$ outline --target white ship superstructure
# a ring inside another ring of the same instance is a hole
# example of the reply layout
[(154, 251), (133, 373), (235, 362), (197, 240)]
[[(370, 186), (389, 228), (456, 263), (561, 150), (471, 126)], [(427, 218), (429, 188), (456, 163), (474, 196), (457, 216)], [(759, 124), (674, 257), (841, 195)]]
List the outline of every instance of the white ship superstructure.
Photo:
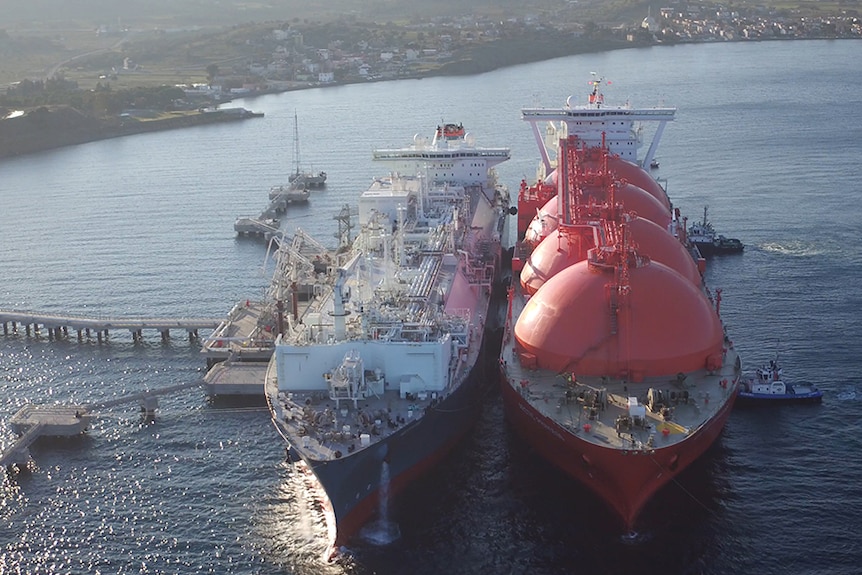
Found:
[[(575, 135), (590, 148), (605, 145), (612, 155), (618, 155), (621, 159), (646, 167), (652, 164), (666, 124), (674, 119), (676, 109), (671, 107), (656, 107), (632, 108), (628, 102), (617, 105), (605, 104), (602, 88), (604, 80), (594, 76), (590, 82), (592, 89), (585, 103), (578, 103), (574, 97), (570, 96), (563, 107), (550, 108), (536, 107), (522, 109), (522, 119), (530, 123), (539, 149), (544, 175), (550, 174), (556, 165), (557, 145), (560, 140)], [(639, 151), (643, 144), (644, 122), (656, 123), (656, 127), (645, 155), (640, 159)]]

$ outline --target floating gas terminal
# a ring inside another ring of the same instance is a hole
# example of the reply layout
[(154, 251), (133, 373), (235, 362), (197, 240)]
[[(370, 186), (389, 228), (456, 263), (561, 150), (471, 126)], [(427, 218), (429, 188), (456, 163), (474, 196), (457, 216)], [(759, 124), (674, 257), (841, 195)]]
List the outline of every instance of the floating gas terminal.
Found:
[(277, 267), (284, 282), (275, 301), (286, 303), (279, 309), (275, 347), (266, 378), (266, 395), (275, 425), (287, 443), (291, 458), (304, 461), (323, 488), (335, 546), (345, 543), (376, 515), (388, 500), (444, 456), (474, 422), (487, 379), (480, 376), (487, 319), (497, 315), (492, 305), (492, 291), (500, 273), (502, 244), (509, 212), (508, 191), (497, 183), (493, 166), (509, 159), (509, 149), (476, 147), (475, 138), (458, 123), (439, 126), (431, 139), (416, 135), (410, 147), (374, 150), (373, 159), (386, 165), (390, 175), (376, 178), (358, 199), (359, 230), (355, 238), (343, 236), (338, 250), (319, 249), (306, 234), (280, 243)]

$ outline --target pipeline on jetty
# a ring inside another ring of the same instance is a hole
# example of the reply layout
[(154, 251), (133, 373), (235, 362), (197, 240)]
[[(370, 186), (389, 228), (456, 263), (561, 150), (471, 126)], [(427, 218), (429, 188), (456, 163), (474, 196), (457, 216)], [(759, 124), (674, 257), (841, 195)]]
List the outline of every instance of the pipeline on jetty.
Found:
[(21, 332), (21, 325), (27, 337), (41, 337), (43, 328), (49, 339), (68, 339), (70, 330), (76, 332), (78, 341), (95, 337), (99, 343), (107, 342), (110, 330), (128, 330), (132, 335), (133, 342), (142, 342), (144, 329), (157, 330), (161, 335), (162, 341), (169, 341), (171, 330), (185, 330), (190, 342), (199, 339), (198, 331), (202, 329), (214, 330), (221, 323), (221, 319), (213, 318), (143, 318), (121, 317), (92, 317), (64, 314), (16, 310), (0, 310), (0, 322), (5, 336)]
[(203, 386), (203, 381), (196, 381), (130, 394), (122, 397), (89, 404), (51, 405), (26, 404), (11, 417), (9, 424), (10, 428), (19, 435), (17, 440), (0, 453), (0, 467), (16, 465), (20, 467), (26, 466), (30, 458), (28, 446), (41, 437), (71, 437), (85, 432), (91, 420), (103, 409), (136, 401), (140, 402), (141, 410), (145, 417), (153, 418), (158, 405), (158, 396)]
[[(34, 442), (44, 437), (72, 437), (85, 433), (91, 422), (103, 410), (124, 404), (139, 402), (142, 416), (152, 421), (159, 404), (158, 397), (204, 386), (211, 398), (219, 395), (238, 396), (261, 396), (263, 392), (263, 373), (266, 363), (253, 362), (218, 366), (216, 381), (209, 375), (204, 379), (130, 394), (117, 398), (90, 403), (76, 404), (26, 404), (10, 418), (9, 426), (18, 436), (14, 442), (0, 451), (0, 468), (4, 467), (11, 471), (16, 467), (22, 469), (28, 466), (31, 459), (29, 448)], [(252, 408), (256, 410), (267, 408)]]
[(196, 318), (158, 318), (96, 317), (16, 310), (0, 310), (0, 321), (5, 336), (26, 333), (27, 337), (42, 337), (43, 329), (49, 339), (58, 341), (68, 339), (70, 330), (77, 332), (78, 341), (89, 340), (94, 332), (99, 343), (107, 343), (109, 330), (129, 330), (135, 343), (141, 342), (143, 329), (158, 330), (164, 342), (168, 340), (170, 330), (179, 329), (187, 331), (190, 342), (199, 340), (198, 329), (209, 329), (211, 334), (205, 339), (201, 352), (207, 357), (208, 374), (201, 380), (136, 393), (109, 400), (87, 404), (53, 405), (26, 404), (10, 419), (10, 427), (19, 437), (0, 451), (0, 467), (25, 469), (31, 460), (29, 446), (42, 437), (66, 437), (80, 435), (86, 431), (90, 422), (101, 410), (122, 404), (139, 401), (143, 415), (151, 420), (155, 415), (159, 396), (197, 387), (204, 387), (209, 396), (262, 396), (264, 375), (272, 348), (272, 341), (264, 337), (258, 326), (265, 307), (260, 303), (247, 300), (234, 306), (226, 319)]

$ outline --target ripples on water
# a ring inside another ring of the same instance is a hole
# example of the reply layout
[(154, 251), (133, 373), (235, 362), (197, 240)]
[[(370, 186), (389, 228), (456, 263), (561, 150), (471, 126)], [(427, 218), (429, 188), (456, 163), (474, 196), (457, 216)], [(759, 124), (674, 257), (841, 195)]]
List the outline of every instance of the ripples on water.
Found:
[[(86, 437), (34, 446), (32, 471), (11, 476), (0, 472), (0, 572), (55, 573), (633, 573), (857, 573), (862, 511), (859, 416), (860, 262), (856, 193), (860, 190), (860, 74), (853, 41), (671, 46), (569, 58), (469, 77), (352, 86), (265, 97), (238, 104), (267, 113), (263, 120), (130, 137), (8, 160), (0, 164), (0, 306), (92, 314), (223, 316), (236, 301), (260, 296), (268, 283), (263, 244), (234, 238), (233, 219), (263, 209), (268, 188), (287, 178), (294, 109), (299, 113), (304, 158), (330, 174), (327, 188), (288, 213), (285, 229), (304, 227), (334, 244), (332, 215), (364, 189), (377, 169), (369, 160), (372, 147), (400, 146), (443, 121), (463, 121), (483, 145), (511, 145), (514, 158), (498, 170), (510, 187), (535, 173), (534, 141), (517, 112), (524, 105), (555, 105), (584, 92), (589, 71), (596, 69), (614, 81), (613, 90), (639, 105), (672, 104), (680, 109), (658, 152), (671, 197), (691, 219), (700, 219), (705, 204), (717, 229), (747, 243), (743, 256), (714, 258), (707, 271), (707, 284), (723, 290), (722, 313), (748, 370), (780, 353), (788, 378), (816, 383), (825, 393), (824, 405), (736, 411), (715, 448), (650, 502), (633, 542), (621, 537), (601, 502), (535, 457), (506, 426), (498, 393), (492, 393), (473, 434), (391, 509), (402, 536), (384, 548), (357, 541), (336, 563), (323, 562), (326, 534), (319, 498), (302, 469), (283, 461), (283, 447), (261, 406), (207, 401), (199, 389), (161, 398), (156, 421), (142, 422), (135, 403), (105, 410)], [(163, 345), (155, 335), (134, 346), (128, 334), (112, 333), (110, 344), (56, 343), (16, 336), (0, 337), (0, 446), (14, 439), (6, 420), (27, 401), (90, 402), (202, 378), (204, 362), (182, 336)], [(381, 101), (386, 103), (387, 118), (378, 118)]]

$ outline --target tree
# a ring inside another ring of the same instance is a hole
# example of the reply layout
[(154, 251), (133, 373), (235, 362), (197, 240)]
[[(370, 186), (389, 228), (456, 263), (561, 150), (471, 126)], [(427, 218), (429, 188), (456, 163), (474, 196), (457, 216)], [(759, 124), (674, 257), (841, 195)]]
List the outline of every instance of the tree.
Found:
[(214, 83), (215, 79), (218, 75), (219, 69), (218, 65), (213, 63), (208, 65), (206, 69), (208, 84), (211, 85)]

